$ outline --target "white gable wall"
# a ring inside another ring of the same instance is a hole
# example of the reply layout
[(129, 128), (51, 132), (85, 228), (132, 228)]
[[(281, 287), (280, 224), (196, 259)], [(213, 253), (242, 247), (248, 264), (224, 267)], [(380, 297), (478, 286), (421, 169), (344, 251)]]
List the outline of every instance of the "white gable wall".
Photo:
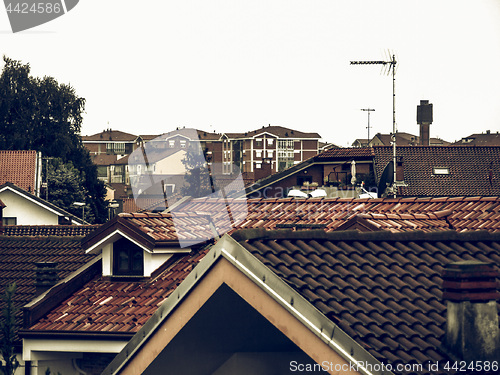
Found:
[(58, 225), (58, 216), (56, 213), (52, 212), (36, 203), (7, 189), (0, 193), (0, 199), (6, 206), (3, 210), (3, 217), (17, 217), (17, 225)]

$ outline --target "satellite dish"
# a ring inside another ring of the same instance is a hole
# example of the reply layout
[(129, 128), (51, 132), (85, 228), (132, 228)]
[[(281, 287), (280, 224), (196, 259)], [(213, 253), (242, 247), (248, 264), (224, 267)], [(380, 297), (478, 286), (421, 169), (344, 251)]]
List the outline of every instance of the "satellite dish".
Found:
[(392, 185), (394, 181), (393, 182), (394, 176), (394, 168), (393, 163), (391, 160), (386, 166), (384, 169), (378, 184), (378, 196), (381, 197), (386, 194), (385, 193), (387, 187)]

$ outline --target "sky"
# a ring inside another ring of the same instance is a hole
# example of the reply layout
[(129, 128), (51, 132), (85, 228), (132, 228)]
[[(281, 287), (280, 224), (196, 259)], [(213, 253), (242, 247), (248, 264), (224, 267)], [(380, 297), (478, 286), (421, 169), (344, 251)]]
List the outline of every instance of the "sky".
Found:
[(10, 58), (30, 64), (33, 76), (51, 76), (61, 83), (70, 84), (79, 96), (87, 99), (81, 135), (91, 135), (110, 128), (138, 135), (154, 135), (170, 131), (180, 126), (218, 132), (243, 132), (257, 129), (269, 124), (283, 126), (302, 131), (319, 133), (326, 142), (348, 147), (356, 138), (368, 138), (367, 113), (362, 108), (376, 109), (370, 115), (370, 137), (379, 132), (386, 134), (392, 132), (392, 77), (382, 74), (380, 65), (350, 65), (350, 61), (369, 60), (387, 60), (388, 50), (396, 55), (396, 121), (398, 131), (419, 135), (415, 109), (422, 99), (433, 104), (434, 119), (430, 134), (451, 142), (474, 133), (500, 131), (500, 0), (222, 0), (142, 1), (114, 0), (81, 0), (71, 11), (55, 20), (25, 31), (12, 33), (6, 11), (0, 8), (0, 52)]

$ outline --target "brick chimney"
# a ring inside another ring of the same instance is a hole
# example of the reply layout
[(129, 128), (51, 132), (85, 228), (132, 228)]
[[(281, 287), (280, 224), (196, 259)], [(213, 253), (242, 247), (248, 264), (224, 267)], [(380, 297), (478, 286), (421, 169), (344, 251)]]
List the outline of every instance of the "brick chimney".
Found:
[(420, 100), (420, 105), (417, 106), (417, 122), (420, 126), (420, 145), (429, 146), (430, 142), (430, 132), (429, 127), (433, 120), (433, 105), (429, 103), (429, 100)]
[(500, 339), (497, 303), (499, 296), (497, 279), (499, 275), (492, 264), (475, 261), (462, 261), (448, 264), (443, 271), (443, 299), (447, 301), (447, 310), (446, 331), (443, 341), (443, 348), (454, 360), (475, 361), (491, 361), (500, 359)]
[(59, 279), (58, 275), (57, 262), (35, 262), (35, 280), (36, 294), (37, 296), (43, 293), (49, 289), (57, 283)]

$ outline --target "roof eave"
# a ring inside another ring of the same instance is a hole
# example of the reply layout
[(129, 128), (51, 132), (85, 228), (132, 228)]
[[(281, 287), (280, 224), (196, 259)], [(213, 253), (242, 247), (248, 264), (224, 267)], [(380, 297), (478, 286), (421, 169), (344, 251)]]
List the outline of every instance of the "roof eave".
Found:
[[(294, 290), (230, 236), (225, 234), (186, 278), (165, 301), (109, 365), (103, 374), (117, 374), (141, 347), (156, 331), (162, 323), (183, 299), (215, 264), (220, 258), (224, 258), (255, 283), (272, 298), (300, 321), (326, 344), (346, 360), (351, 362), (369, 364), (373, 366), (382, 365), (373, 356), (312, 305), (302, 296)], [(365, 374), (373, 374), (360, 365), (359, 370)]]

